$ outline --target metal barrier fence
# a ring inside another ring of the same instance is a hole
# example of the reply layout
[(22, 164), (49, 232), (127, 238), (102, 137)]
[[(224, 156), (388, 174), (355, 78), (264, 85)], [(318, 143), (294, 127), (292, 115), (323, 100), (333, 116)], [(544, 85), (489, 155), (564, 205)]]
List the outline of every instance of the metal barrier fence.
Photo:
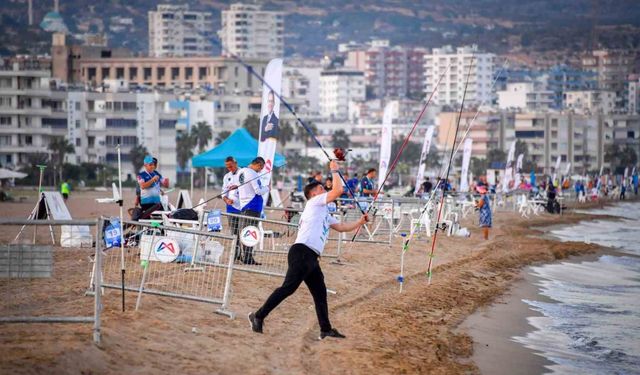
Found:
[(93, 256), (98, 272), (94, 272), (92, 282), (97, 288), (101, 287), (100, 267), (102, 260), (99, 241), (95, 241), (95, 247), (59, 247), (52, 243), (58, 235), (74, 238), (87, 235), (87, 227), (94, 227), (94, 238), (98, 238), (102, 230), (102, 222), (95, 220), (30, 220), (1, 218), (0, 223), (0, 301), (0, 323), (93, 323), (93, 342), (99, 345), (101, 338), (101, 294), (95, 293), (92, 304), (88, 303), (84, 293), (84, 279), (79, 264)]
[(298, 227), (297, 223), (293, 223), (227, 213), (221, 213), (226, 220), (222, 227), (222, 233), (237, 238), (236, 262), (233, 269), (240, 271), (276, 276), (284, 276), (287, 269), (287, 257), (289, 249), (296, 239)]
[[(159, 221), (124, 221), (123, 250), (119, 247), (112, 247), (104, 250), (103, 287), (134, 292), (136, 296), (136, 310), (140, 307), (142, 295), (147, 294), (185, 299), (222, 305), (216, 312), (232, 317), (235, 315), (229, 310), (235, 243), (234, 237), (218, 233), (182, 228), (178, 222), (171, 226), (161, 225)], [(124, 269), (124, 285), (122, 279), (122, 269)], [(92, 286), (92, 290), (98, 290)]]

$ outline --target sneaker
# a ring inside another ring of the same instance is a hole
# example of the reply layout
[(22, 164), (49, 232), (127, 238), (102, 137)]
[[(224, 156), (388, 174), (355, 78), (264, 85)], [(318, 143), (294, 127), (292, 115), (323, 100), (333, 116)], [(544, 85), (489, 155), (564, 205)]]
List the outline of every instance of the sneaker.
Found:
[(342, 334), (334, 328), (333, 328), (329, 331), (321, 331), (319, 338), (319, 340), (322, 340), (327, 337), (342, 338), (346, 338), (346, 336)]
[(252, 312), (248, 314), (248, 319), (250, 323), (252, 331), (258, 333), (263, 333), (263, 320), (255, 316), (255, 313)]

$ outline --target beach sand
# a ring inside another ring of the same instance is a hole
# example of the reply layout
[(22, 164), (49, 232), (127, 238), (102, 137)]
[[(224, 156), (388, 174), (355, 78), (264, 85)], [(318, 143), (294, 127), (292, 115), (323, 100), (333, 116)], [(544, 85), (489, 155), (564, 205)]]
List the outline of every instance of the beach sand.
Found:
[[(471, 230), (471, 238), (438, 237), (433, 280), (429, 286), (426, 277), (428, 238), (414, 240), (405, 256), (405, 290), (400, 294), (395, 279), (399, 272), (401, 241), (396, 237), (392, 246), (351, 244), (345, 246), (342, 266), (325, 259), (322, 264), (327, 286), (338, 293), (328, 295), (332, 324), (348, 337), (344, 340), (317, 340), (318, 329), (311, 297), (304, 286), (274, 311), (265, 322), (265, 333), (261, 336), (250, 331), (245, 314), (256, 309), (283, 279), (239, 272), (234, 274), (231, 308), (238, 315), (234, 320), (212, 313), (217, 307), (208, 304), (144, 295), (141, 311), (134, 312), (135, 294), (127, 293), (127, 312), (120, 312), (120, 293), (109, 289), (104, 296), (102, 343), (99, 348), (91, 343), (91, 325), (39, 324), (0, 324), (0, 373), (24, 374), (65, 373), (99, 374), (106, 373), (306, 374), (415, 373), (444, 374), (478, 373), (479, 369), (471, 360), (474, 348), (472, 338), (457, 327), (478, 308), (494, 301), (517, 279), (521, 268), (532, 263), (547, 262), (596, 251), (596, 245), (557, 242), (544, 237), (534, 227), (580, 221), (588, 216), (570, 213), (560, 216), (545, 215), (529, 220), (522, 219), (515, 212), (498, 212), (489, 241), (483, 241), (475, 213), (462, 223)], [(8, 315), (16, 305), (29, 312), (36, 311), (46, 304), (46, 313), (82, 314), (91, 312), (92, 298), (83, 296), (89, 281), (88, 250), (58, 250), (55, 256), (56, 266), (65, 271), (48, 282), (42, 282), (37, 296), (20, 294), (21, 280), (0, 280), (0, 299), (18, 304), (1, 304), (0, 315)], [(108, 194), (93, 192), (74, 192), (68, 204), (74, 218), (91, 218), (99, 214), (117, 215), (117, 207), (96, 204), (94, 199)], [(25, 203), (0, 203), (0, 217), (26, 217), (35, 204), (35, 195)], [(0, 234), (3, 241), (16, 234), (17, 227), (4, 227)]]

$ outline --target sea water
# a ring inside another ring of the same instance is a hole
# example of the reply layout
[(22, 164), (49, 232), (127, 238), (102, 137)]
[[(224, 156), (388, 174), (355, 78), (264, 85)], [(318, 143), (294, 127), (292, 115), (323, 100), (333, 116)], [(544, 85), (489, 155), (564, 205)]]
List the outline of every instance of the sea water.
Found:
[(538, 286), (541, 295), (549, 297), (523, 301), (534, 310), (539, 312), (542, 316), (529, 317), (528, 321), (534, 328), (533, 332), (512, 339), (548, 358), (554, 364), (548, 367), (551, 373), (560, 374), (640, 374), (640, 203), (622, 203), (602, 209), (585, 211), (590, 214), (615, 216), (619, 219), (586, 221), (549, 232), (561, 241), (583, 241), (617, 249), (622, 256), (604, 255), (593, 261), (565, 262), (530, 268), (530, 272), (539, 279)]

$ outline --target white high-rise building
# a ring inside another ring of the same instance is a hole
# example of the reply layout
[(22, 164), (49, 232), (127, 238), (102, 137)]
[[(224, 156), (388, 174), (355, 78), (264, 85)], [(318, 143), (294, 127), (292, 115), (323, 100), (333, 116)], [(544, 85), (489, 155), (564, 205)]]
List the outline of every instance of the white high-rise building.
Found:
[[(434, 103), (438, 105), (458, 105), (462, 102), (470, 66), (473, 57), (469, 81), (464, 104), (491, 104), (494, 96), (492, 88), (495, 55), (491, 53), (483, 53), (478, 51), (477, 46), (458, 47), (455, 51), (451, 46), (433, 49), (432, 54), (425, 54), (425, 92), (428, 97), (436, 89), (434, 96)], [(444, 75), (440, 85), (436, 87), (438, 80), (443, 73)]]
[(355, 102), (364, 101), (366, 96), (364, 73), (361, 71), (348, 69), (324, 70), (320, 75), (320, 113), (322, 117), (334, 120), (347, 120), (349, 116), (349, 107), (350, 103)]
[(213, 32), (212, 14), (208, 12), (202, 12), (190, 11), (188, 5), (170, 5), (164, 4), (157, 6), (157, 11), (148, 11), (149, 37), (149, 56), (154, 57), (183, 57), (211, 55), (212, 47), (209, 38)]
[(554, 92), (549, 90), (538, 89), (533, 82), (518, 82), (516, 83), (508, 83), (506, 89), (503, 91), (498, 91), (498, 105), (500, 109), (514, 109), (538, 111), (539, 110), (548, 110), (552, 105)]
[(260, 6), (236, 3), (231, 5), (230, 9), (221, 11), (221, 18), (222, 29), (218, 32), (223, 48), (222, 54), (227, 56), (231, 54), (245, 58), (257, 58), (267, 60), (284, 56), (284, 12), (262, 10)]

